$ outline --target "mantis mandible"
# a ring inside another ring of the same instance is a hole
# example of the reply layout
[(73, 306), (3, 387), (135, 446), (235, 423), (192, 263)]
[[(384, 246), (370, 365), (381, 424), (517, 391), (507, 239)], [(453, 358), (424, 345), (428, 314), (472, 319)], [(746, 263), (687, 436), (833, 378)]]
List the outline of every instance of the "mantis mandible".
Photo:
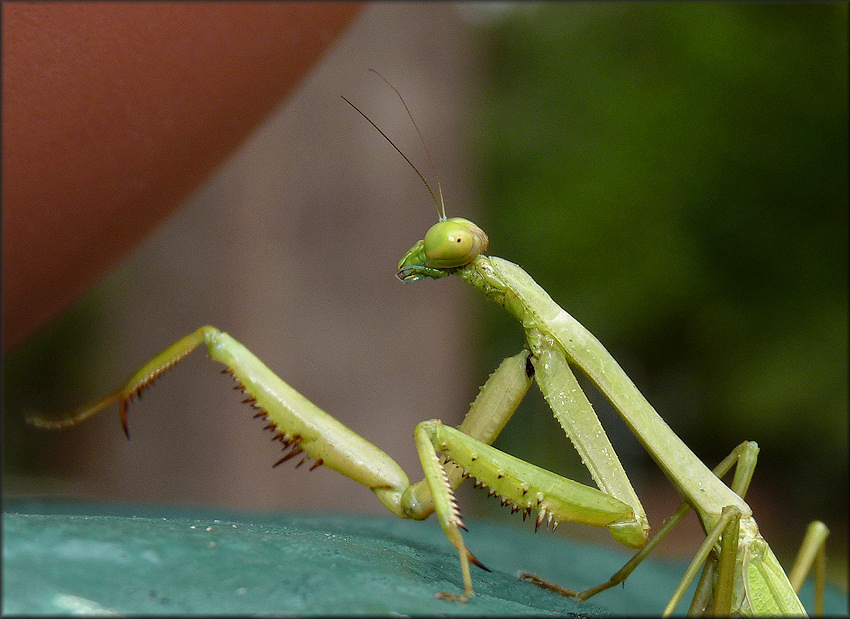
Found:
[[(312, 459), (311, 470), (323, 464), (370, 488), (388, 510), (399, 517), (422, 520), (435, 513), (445, 534), (459, 555), (464, 592), (436, 594), (445, 600), (465, 602), (474, 592), (469, 563), (485, 568), (466, 547), (460, 530), (465, 529), (454, 491), (467, 476), (525, 518), (535, 511), (535, 526), (554, 529), (562, 520), (606, 527), (618, 542), (641, 551), (609, 581), (580, 593), (547, 582), (529, 573), (522, 576), (538, 585), (582, 600), (623, 581), (690, 508), (695, 510), (707, 536), (664, 612), (672, 613), (701, 566), (705, 565), (690, 610), (695, 613), (806, 614), (796, 594), (811, 563), (817, 559), (821, 584), (827, 528), (820, 522), (812, 523), (790, 580), (760, 533), (744, 496), (753, 474), (758, 448), (755, 442), (743, 442), (712, 472), (667, 425), (601, 343), (558, 304), (519, 266), (484, 252), (490, 242), (482, 229), (467, 219), (446, 216), (443, 197), (433, 160), (439, 200), (422, 174), (374, 122), (343, 97), (380, 132), (420, 176), (438, 209), (438, 222), (398, 261), (397, 278), (405, 283), (457, 275), (517, 318), (525, 332), (526, 348), (503, 361), (485, 382), (463, 422), (455, 429), (434, 418), (414, 427), (414, 438), (425, 479), (412, 485), (404, 471), (386, 453), (313, 404), (276, 375), (240, 343), (214, 327), (204, 326), (169, 346), (130, 377), (121, 388), (63, 418), (27, 417), (33, 425), (51, 429), (73, 426), (117, 403), (123, 429), (129, 439), (127, 406), (143, 389), (202, 343), (211, 359), (222, 363), (250, 404), (286, 452), (274, 466), (301, 455), (298, 466)], [(535, 380), (561, 426), (580, 454), (598, 488), (586, 486), (516, 458), (491, 446)], [(646, 514), (594, 410), (570, 368), (577, 367), (603, 392), (685, 501), (650, 541)], [(734, 465), (736, 473), (729, 487), (720, 479)], [(421, 134), (401, 94), (390, 84), (404, 105), (421, 140)]]

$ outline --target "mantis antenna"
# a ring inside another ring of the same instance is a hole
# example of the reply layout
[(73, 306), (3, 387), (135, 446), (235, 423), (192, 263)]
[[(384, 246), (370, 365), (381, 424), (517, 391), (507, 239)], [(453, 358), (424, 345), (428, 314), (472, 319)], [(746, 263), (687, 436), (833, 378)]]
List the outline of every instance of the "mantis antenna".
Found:
[(411, 161), (389, 137), (361, 110), (344, 96), (340, 96), (373, 126), (393, 147), (404, 159), (416, 173), (425, 185), (437, 209), (438, 216), (438, 220), (442, 221), (446, 220), (445, 208), (441, 185), (434, 160), (431, 156), (426, 143), (416, 123), (414, 118), (400, 92), (382, 75), (377, 71), (370, 68), (369, 70), (374, 73), (383, 80), (386, 84), (392, 88), (399, 97), (413, 125), (422, 144), (434, 172), (439, 196), (439, 203), (430, 185), (421, 173)]

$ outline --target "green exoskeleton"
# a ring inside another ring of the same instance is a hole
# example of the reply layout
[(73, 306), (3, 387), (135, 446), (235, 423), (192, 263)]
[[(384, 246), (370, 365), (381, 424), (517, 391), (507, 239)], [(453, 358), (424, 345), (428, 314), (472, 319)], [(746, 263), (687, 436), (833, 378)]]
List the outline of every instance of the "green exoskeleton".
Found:
[[(406, 474), (387, 454), (300, 395), (232, 337), (211, 326), (204, 326), (169, 346), (130, 377), (122, 388), (63, 419), (28, 418), (39, 427), (58, 428), (74, 425), (112, 405), (119, 404), (122, 426), (128, 435), (127, 405), (153, 380), (203, 343), (211, 359), (221, 362), (247, 396), (244, 402), (250, 404), (288, 451), (276, 465), (297, 456), (335, 470), (370, 488), (389, 511), (402, 518), (424, 519), (435, 512), (445, 534), (459, 554), (464, 592), (436, 594), (446, 600), (465, 601), (474, 593), (469, 562), (482, 566), (466, 548), (461, 531), (464, 527), (453, 490), (468, 476), (524, 518), (535, 511), (535, 527), (555, 528), (561, 520), (606, 527), (618, 542), (641, 551), (607, 582), (579, 594), (526, 573), (522, 576), (539, 585), (583, 600), (622, 581), (690, 508), (695, 509), (707, 536), (665, 612), (672, 612), (700, 567), (704, 567), (690, 611), (723, 614), (805, 614), (796, 592), (814, 559), (822, 569), (826, 526), (813, 522), (790, 581), (761, 534), (744, 497), (754, 469), (758, 445), (745, 441), (713, 472), (705, 466), (666, 424), (601, 343), (558, 304), (520, 267), (500, 258), (484, 255), (489, 240), (483, 230), (466, 218), (448, 218), (427, 182), (411, 162), (437, 205), (440, 219), (398, 262), (397, 277), (405, 283), (457, 275), (516, 317), (525, 332), (526, 348), (503, 361), (484, 384), (463, 422), (455, 429), (435, 419), (418, 423), (413, 432), (425, 479), (411, 486)], [(598, 488), (587, 487), (490, 447), (535, 380), (560, 424), (580, 454)], [(578, 367), (610, 401), (686, 502), (648, 544), (649, 526), (641, 503), (590, 403), (571, 370)], [(720, 478), (735, 465), (735, 476), (729, 487)]]

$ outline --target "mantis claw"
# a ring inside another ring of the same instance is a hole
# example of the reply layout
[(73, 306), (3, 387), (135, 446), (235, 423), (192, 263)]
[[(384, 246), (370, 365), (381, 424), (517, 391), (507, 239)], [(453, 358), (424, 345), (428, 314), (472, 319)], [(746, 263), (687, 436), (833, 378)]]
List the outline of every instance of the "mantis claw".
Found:
[[(483, 564), (467, 549), (466, 550), (467, 557), (470, 562), (474, 564), (478, 567), (488, 572), (493, 572)], [(467, 529), (463, 526), (464, 530)]]
[(129, 424), (128, 416), (127, 412), (128, 400), (122, 399), (121, 403), (120, 412), (120, 419), (123, 431), (128, 441), (129, 439), (130, 441)]

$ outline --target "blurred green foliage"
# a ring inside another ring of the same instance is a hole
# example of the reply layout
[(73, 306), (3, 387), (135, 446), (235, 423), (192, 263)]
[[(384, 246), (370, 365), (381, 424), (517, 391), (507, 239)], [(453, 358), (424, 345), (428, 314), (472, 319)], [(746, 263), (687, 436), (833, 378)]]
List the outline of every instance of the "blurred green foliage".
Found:
[[(480, 223), (490, 236), (491, 252), (520, 264), (561, 304), (600, 339), (687, 444), (713, 466), (743, 439), (757, 440), (762, 448), (755, 483), (777, 481), (776, 496), (788, 506), (802, 504), (838, 526), (847, 520), (848, 298), (848, 25), (846, 4), (557, 3), (518, 6), (510, 15), (482, 31), (489, 82), (482, 97), (478, 137), (484, 204)], [(546, 465), (563, 456), (565, 440), (539, 396), (523, 421), (509, 426), (496, 445)], [(489, 323), (485, 338), (486, 369), (523, 346), (521, 332), (504, 310), (484, 307)], [(650, 460), (622, 429), (613, 444), (648, 465)]]
[[(62, 435), (50, 433), (39, 434), (38, 439), (42, 445), (49, 444), (54, 448), (33, 449), (33, 431), (22, 422), (25, 412), (39, 411), (72, 410), (81, 404), (72, 398), (80, 392), (80, 385), (97, 385), (97, 366), (108, 363), (101, 353), (107, 346), (101, 324), (106, 318), (106, 302), (122, 285), (121, 277), (112, 277), (84, 297), (68, 311), (32, 337), (3, 362), (3, 428), (4, 444), (3, 455), (4, 473), (26, 471), (33, 474), (51, 472), (64, 461), (62, 451), (55, 448), (63, 444)], [(10, 479), (4, 477), (4, 491), (10, 490)]]

